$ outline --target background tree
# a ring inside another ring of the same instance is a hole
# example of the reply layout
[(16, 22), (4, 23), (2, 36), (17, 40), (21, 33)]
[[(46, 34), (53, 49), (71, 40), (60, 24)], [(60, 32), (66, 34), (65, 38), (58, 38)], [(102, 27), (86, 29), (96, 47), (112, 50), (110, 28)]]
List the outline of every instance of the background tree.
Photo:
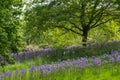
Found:
[(12, 63), (14, 62), (12, 58), (9, 55), (10, 52), (18, 52), (22, 46), (22, 40), (20, 21), (20, 17), (22, 8), (22, 4), (21, 0), (1, 0), (0, 3), (0, 63), (2, 66), (6, 64), (7, 63)]
[(56, 27), (64, 30), (73, 32), (73, 33), (77, 34), (82, 37), (83, 46), (86, 46), (86, 44), (88, 36), (89, 31), (97, 27), (104, 26), (104, 25), (112, 20), (114, 20), (118, 19), (119, 14), (118, 5), (115, 0), (52, 0), (54, 1), (38, 3), (26, 12), (26, 20), (27, 28), (33, 30), (33, 29), (37, 31), (38, 32), (46, 30), (50, 28), (56, 28)]

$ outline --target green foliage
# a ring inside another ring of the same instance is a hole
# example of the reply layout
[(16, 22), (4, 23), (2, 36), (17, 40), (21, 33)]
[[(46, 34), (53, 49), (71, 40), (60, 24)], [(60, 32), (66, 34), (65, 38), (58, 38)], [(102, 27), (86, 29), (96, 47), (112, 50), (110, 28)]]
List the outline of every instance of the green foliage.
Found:
[[(76, 1), (70, 0), (72, 1), (66, 0), (54, 0), (47, 2), (46, 1), (40, 2), (39, 1), (35, 3), (32, 3), (35, 5), (27, 9), (26, 13), (25, 11), (25, 16), (26, 26), (25, 31), (26, 41), (29, 41), (29, 39), (31, 43), (32, 41), (36, 42), (38, 40), (44, 39), (44, 38), (40, 36), (44, 35), (42, 34), (48, 30), (51, 35), (51, 30), (55, 31), (54, 30), (54, 28), (58, 28), (64, 31), (76, 34), (82, 38), (83, 39), (79, 39), (82, 40), (86, 45), (88, 34), (91, 34), (88, 32), (92, 32), (94, 28), (98, 27), (102, 27), (101, 28), (97, 28), (97, 33), (93, 33), (93, 34), (102, 33), (103, 30), (103, 32), (108, 33), (108, 32), (110, 28), (106, 27), (107, 25), (108, 27), (109, 22), (112, 21), (119, 22), (115, 20), (120, 18), (117, 17), (120, 16), (119, 14), (118, 5), (114, 0), (104, 0), (106, 1), (98, 0), (74, 0)], [(108, 29), (107, 32), (104, 31), (103, 28)], [(113, 27), (111, 25), (111, 24), (109, 26)], [(30, 6), (32, 4), (31, 2)], [(53, 37), (56, 38), (56, 36)], [(62, 38), (61, 40), (63, 40)], [(54, 42), (56, 42), (55, 40)], [(114, 23), (113, 24), (114, 26)], [(111, 29), (112, 31), (112, 28)], [(31, 33), (33, 34), (30, 34)], [(111, 36), (111, 33), (110, 34)]]
[(22, 38), (20, 24), (21, 7), (22, 3), (20, 0), (6, 0), (8, 1), (1, 0), (0, 3), (0, 56), (4, 57), (3, 58), (3, 61), (5, 62), (0, 61), (1, 66), (2, 65), (5, 65), (7, 61), (9, 63), (13, 63), (12, 57), (11, 59), (8, 55), (8, 53), (13, 52), (18, 52), (22, 46)]
[[(95, 28), (94, 29), (90, 31), (89, 36), (88, 40), (89, 39), (88, 41), (94, 41), (94, 43), (103, 44), (107, 42), (115, 41), (116, 40), (120, 40), (120, 36), (118, 35), (120, 35), (119, 28), (120, 27), (118, 23), (113, 21), (110, 22), (106, 24), (106, 25)], [(112, 25), (112, 26), (111, 27), (111, 25)], [(95, 33), (96, 33), (96, 34), (95, 35)]]
[(44, 43), (46, 43), (51, 47), (62, 47), (72, 45), (78, 45), (79, 42), (80, 44), (81, 37), (80, 37), (77, 35), (71, 32), (69, 32), (62, 30), (58, 28), (54, 28), (56, 29), (50, 29), (43, 33), (43, 36), (42, 34), (43, 37), (42, 36), (43, 41), (42, 43), (46, 44)]

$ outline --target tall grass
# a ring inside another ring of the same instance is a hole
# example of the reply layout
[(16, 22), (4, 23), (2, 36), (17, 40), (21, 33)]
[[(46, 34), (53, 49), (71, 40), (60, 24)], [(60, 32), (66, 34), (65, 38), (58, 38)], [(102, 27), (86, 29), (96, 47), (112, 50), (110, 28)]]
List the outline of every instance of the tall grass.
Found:
[[(30, 67), (32, 64), (36, 66), (43, 64), (49, 63), (50, 64), (57, 61), (61, 61), (69, 59), (79, 59), (81, 57), (85, 57), (85, 56), (89, 57), (94, 56), (99, 56), (106, 53), (107, 54), (111, 54), (111, 50), (119, 50), (120, 48), (120, 42), (118, 41), (114, 41), (116, 42), (112, 42), (103, 44), (96, 44), (89, 46), (85, 48), (82, 48), (78, 46), (70, 46), (66, 48), (60, 48), (48, 49), (35, 51), (21, 52), (18, 56), (16, 53), (15, 56), (16, 57), (14, 57), (16, 61), (17, 62), (13, 65), (8, 65), (4, 67), (4, 70), (5, 71), (19, 69), (23, 69), (30, 68)], [(4, 71), (3, 70), (2, 68), (0, 68), (0, 72)], [(17, 58), (16, 56), (17, 55)]]
[(89, 58), (87, 57), (83, 57), (76, 60), (74, 59), (70, 60), (70, 59), (63, 61), (50, 64), (45, 64), (40, 66), (36, 66), (32, 65), (30, 68), (26, 69), (22, 69), (13, 71), (9, 71), (4, 73), (0, 75), (1, 80), (119, 80), (120, 78), (120, 60), (120, 52), (118, 51), (112, 51), (110, 55), (106, 54), (103, 55), (98, 57), (93, 56)]
[(67, 48), (57, 48), (53, 50), (47, 54), (48, 56), (47, 58), (46, 55), (43, 57), (48, 59), (47, 60), (49, 59), (50, 63), (51, 62), (62, 60), (60, 61), (64, 60), (69, 59), (78, 59), (78, 58), (87, 56), (88, 57), (95, 56), (99, 56), (106, 53), (107, 54), (111, 54), (111, 51), (114, 50), (119, 50), (120, 48), (120, 41), (116, 41), (112, 42), (108, 42), (103, 44), (94, 44), (87, 47), (74, 46), (70, 46)]
[(22, 52), (17, 55), (18, 54), (11, 54), (11, 55), (16, 61), (23, 62), (27, 60), (31, 60), (29, 59), (35, 60), (36, 58), (38, 59), (39, 57), (43, 57), (41, 58), (45, 59), (45, 63), (47, 59), (48, 63), (60, 60), (73, 59), (73, 58), (76, 59), (82, 57), (88, 56), (89, 57), (94, 56), (101, 55), (105, 53), (110, 54), (111, 49), (112, 50), (116, 50), (120, 49), (120, 41), (113, 41), (115, 42), (111, 42), (102, 44), (96, 44), (86, 47), (74, 46), (70, 46), (66, 48), (65, 47), (55, 48), (49, 48), (41, 50), (35, 51), (30, 51)]

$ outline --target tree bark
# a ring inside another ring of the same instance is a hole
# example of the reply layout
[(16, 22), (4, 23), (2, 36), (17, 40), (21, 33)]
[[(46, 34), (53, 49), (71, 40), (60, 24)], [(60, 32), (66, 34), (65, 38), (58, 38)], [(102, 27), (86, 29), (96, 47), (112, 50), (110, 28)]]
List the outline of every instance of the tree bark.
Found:
[(82, 42), (83, 42), (82, 44), (85, 48), (87, 45), (87, 41), (89, 29), (89, 27), (83, 27), (83, 31), (82, 38)]

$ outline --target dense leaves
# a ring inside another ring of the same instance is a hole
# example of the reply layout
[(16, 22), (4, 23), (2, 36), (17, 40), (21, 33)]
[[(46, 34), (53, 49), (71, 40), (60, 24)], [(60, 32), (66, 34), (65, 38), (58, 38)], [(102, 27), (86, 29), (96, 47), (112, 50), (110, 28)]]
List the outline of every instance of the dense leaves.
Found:
[(0, 60), (0, 64), (3, 65), (5, 65), (8, 61), (9, 63), (13, 63), (13, 61), (11, 62), (11, 58), (8, 55), (8, 53), (12, 52), (16, 52), (19, 51), (22, 44), (21, 40), (22, 42), (21, 30), (20, 25), (20, 21), (21, 9), (22, 4), (20, 0), (1, 0), (0, 3), (0, 56), (2, 60)]
[(119, 16), (118, 4), (116, 4), (116, 1), (112, 0), (64, 0), (52, 0), (48, 2), (43, 2), (37, 3), (26, 12), (26, 17), (25, 19), (27, 24), (27, 28), (30, 32), (31, 27), (33, 29), (31, 30), (36, 30), (37, 33), (40, 33), (41, 31), (45, 31), (50, 28), (56, 28), (56, 27), (60, 29), (64, 30), (68, 32), (69, 31), (79, 35), (80, 36), (82, 36), (82, 41), (84, 46), (86, 46), (86, 43), (88, 39), (88, 35), (89, 31), (97, 27), (105, 26), (107, 23), (113, 20), (115, 21), (120, 18), (119, 17), (120, 15)]

